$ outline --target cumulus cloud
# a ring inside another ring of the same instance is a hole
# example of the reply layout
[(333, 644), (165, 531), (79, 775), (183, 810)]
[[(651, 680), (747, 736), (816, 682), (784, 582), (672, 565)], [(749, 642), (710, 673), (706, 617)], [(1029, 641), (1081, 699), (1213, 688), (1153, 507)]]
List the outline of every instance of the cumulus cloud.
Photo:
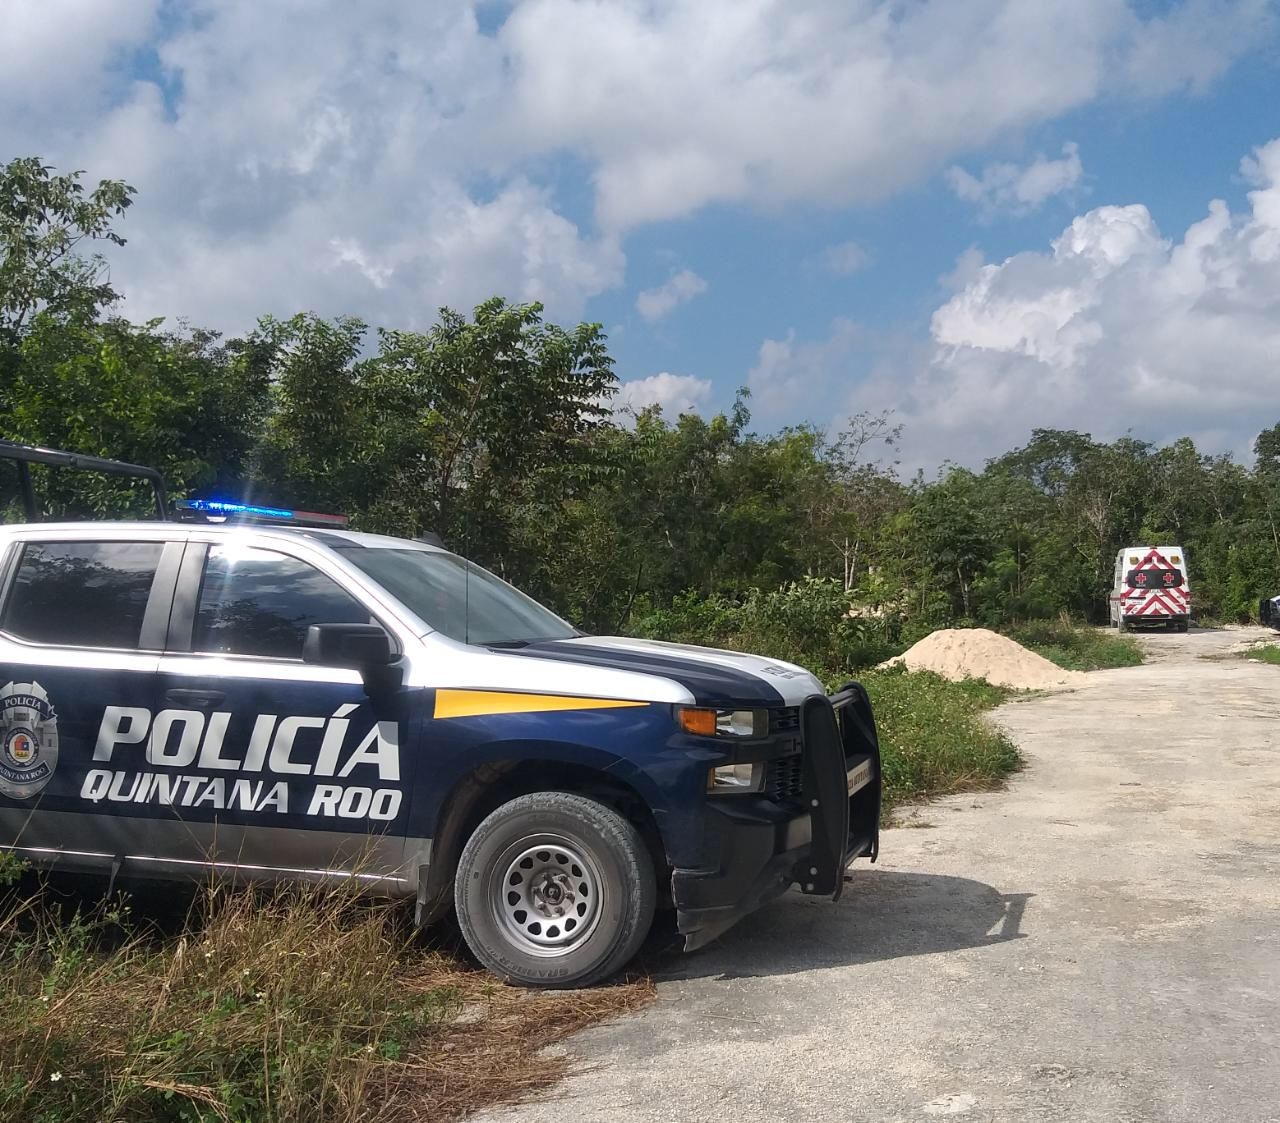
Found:
[(614, 411), (620, 413), (637, 412), (657, 404), (668, 416), (700, 411), (709, 403), (713, 389), (710, 381), (692, 376), (662, 372), (645, 378), (621, 383), (613, 402)]
[[(566, 214), (551, 189), (512, 167), (503, 168), (481, 192), (468, 185), (488, 165), (484, 142), (460, 124), (462, 118), (486, 119), (501, 84), (502, 48), (480, 32), (469, 0), (447, 0), (427, 5), (318, 3), (301, 19), (295, 7), (226, 0), (197, 14), (174, 7), (172, 24), (158, 35), (145, 0), (104, 0), (83, 7), (121, 17), (91, 57), (65, 30), (75, 0), (16, 1), (31, 84), (21, 102), (2, 84), (0, 110), (22, 103), (23, 113), (0, 112), (0, 150), (39, 152), (62, 168), (85, 167), (90, 176), (121, 176), (139, 188), (137, 203), (120, 227), (130, 244), (108, 255), (129, 316), (182, 315), (231, 331), (246, 330), (261, 312), (352, 313), (399, 326), (426, 326), (443, 303), (465, 308), (497, 292), (515, 300), (542, 300), (556, 318), (577, 317), (590, 297), (621, 284), (626, 262), (618, 236), (598, 233)], [(110, 90), (106, 103), (91, 101), (73, 114), (52, 104), (66, 69), (60, 48), (83, 54), (87, 86)], [(148, 79), (119, 77), (142, 46), (154, 51)]]
[(745, 201), (769, 206), (796, 200), (851, 204), (880, 199), (966, 151), (1114, 92), (1149, 94), (1202, 86), (1240, 54), (1266, 40), (1274, 15), (1266, 0), (1187, 0), (1146, 19), (1122, 0), (980, 0), (965, 4), (936, 0), (912, 4), (815, 0), (667, 0), (644, 4), (627, 0), (530, 0), (516, 7), (499, 36), (509, 52), (521, 138), (528, 146), (572, 146), (594, 160), (598, 216), (606, 226), (619, 228), (685, 215), (709, 203)]
[(709, 286), (705, 279), (687, 268), (676, 273), (663, 285), (641, 292), (636, 301), (636, 309), (645, 320), (652, 322), (665, 318), (677, 307), (706, 292)]
[(946, 454), (974, 463), (1026, 440), (1032, 427), (1071, 427), (1110, 439), (1131, 430), (1140, 438), (1162, 440), (1190, 433), (1218, 448), (1245, 453), (1255, 433), (1280, 415), (1280, 141), (1276, 139), (1256, 150), (1241, 166), (1252, 185), (1247, 213), (1233, 214), (1221, 199), (1209, 203), (1206, 216), (1174, 239), (1163, 236), (1145, 205), (1103, 206), (1076, 217), (1046, 252), (1027, 252), (968, 271), (968, 280), (931, 318), (931, 354), (911, 373), (883, 378), (861, 392), (898, 407), (916, 458), (935, 462)]
[(162, 0), (5, 0), (0, 16), (0, 98), (8, 110), (45, 114), (54, 109), (63, 111), (74, 104), (82, 110), (107, 92), (114, 80), (109, 68), (120, 52), (147, 38), (153, 29)]
[(1183, 88), (1195, 93), (1204, 92), (1223, 72), (1242, 45), (1253, 35), (1260, 42), (1274, 30), (1276, 13), (1272, 0), (1247, 0), (1233, 5), (1229, 0), (1185, 0), (1153, 15), (1144, 23), (1142, 33), (1120, 59), (1116, 77), (1117, 90), (1138, 92), (1145, 96), (1160, 96)]
[(1001, 212), (1024, 214), (1036, 209), (1051, 197), (1070, 191), (1078, 186), (1083, 176), (1083, 167), (1075, 142), (1064, 143), (1060, 159), (1048, 159), (1041, 154), (1024, 167), (1009, 162), (987, 165), (979, 178), (958, 166), (949, 167), (946, 174), (947, 181), (959, 198), (977, 205), (984, 217), (990, 218)]
[[(304, 7), (243, 0), (180, 4), (153, 0), (6, 0), (0, 7), (0, 151), (42, 154), (61, 167), (126, 178), (140, 189), (124, 229), (131, 245), (112, 259), (129, 315), (178, 314), (237, 330), (258, 311), (347, 311), (410, 326), (431, 318), (438, 303), (466, 304), (494, 291), (546, 300), (552, 315), (569, 318), (624, 278), (623, 237), (639, 224), (691, 215), (707, 205), (855, 204), (879, 199), (998, 138), (1107, 96), (1157, 95), (1207, 84), (1239, 55), (1268, 41), (1273, 14), (1267, 0), (1181, 0), (1151, 16), (1137, 0), (998, 0), (897, 2), (893, 0), (518, 0), (499, 6), (485, 1), (318, 0)], [(564, 156), (583, 168), (592, 193), (585, 203), (561, 194)]]
[(848, 378), (850, 357), (866, 342), (865, 331), (847, 318), (837, 318), (833, 324), (829, 338), (817, 341), (798, 341), (793, 329), (782, 339), (765, 339), (760, 346), (757, 359), (748, 375), (747, 383), (752, 395), (752, 409), (767, 423), (821, 420), (810, 414), (813, 401), (829, 400), (833, 386)]

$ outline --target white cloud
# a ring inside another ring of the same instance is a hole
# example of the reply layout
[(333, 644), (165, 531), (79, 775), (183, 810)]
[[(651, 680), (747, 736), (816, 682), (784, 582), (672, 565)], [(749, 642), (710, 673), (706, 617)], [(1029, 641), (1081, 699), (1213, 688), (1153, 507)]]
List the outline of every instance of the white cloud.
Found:
[(1027, 252), (969, 271), (967, 283), (932, 315), (932, 353), (914, 369), (883, 377), (858, 393), (897, 408), (917, 461), (935, 463), (947, 454), (974, 463), (1025, 441), (1033, 427), (1078, 428), (1109, 439), (1131, 430), (1140, 438), (1162, 440), (1189, 434), (1236, 452), (1246, 451), (1254, 433), (1280, 416), (1280, 143), (1279, 138), (1256, 150), (1241, 166), (1254, 185), (1248, 214), (1233, 214), (1220, 199), (1176, 241), (1163, 236), (1145, 205), (1103, 206), (1075, 218), (1047, 252)]
[(713, 387), (710, 381), (692, 376), (662, 372), (645, 378), (621, 383), (613, 403), (615, 412), (638, 412), (650, 406), (657, 405), (669, 416), (699, 411), (707, 405), (711, 397)]
[(705, 279), (687, 268), (675, 274), (661, 286), (640, 292), (636, 301), (636, 308), (644, 319), (651, 322), (659, 320), (670, 314), (675, 308), (706, 292), (709, 287)]
[[(59, 166), (128, 179), (140, 193), (123, 229), (131, 244), (111, 259), (130, 316), (164, 313), (238, 330), (263, 310), (349, 312), (409, 326), (430, 320), (439, 302), (463, 305), (493, 292), (545, 300), (553, 317), (574, 317), (591, 297), (622, 283), (622, 236), (638, 224), (690, 215), (708, 205), (854, 204), (879, 199), (1010, 133), (1108, 96), (1156, 95), (1205, 85), (1239, 55), (1268, 41), (1273, 14), (1266, 0), (1186, 0), (1145, 21), (1123, 0), (919, 0), (520, 0), (487, 9), (506, 17), (491, 35), (476, 20), (477, 1), (318, 0), (305, 6), (234, 0), (185, 5), (152, 0), (7, 0), (0, 4), (0, 152), (42, 154)], [(581, 163), (594, 191), (586, 213), (577, 213), (555, 191), (563, 155)]]
[(1275, 28), (1276, 11), (1272, 0), (1187, 0), (1145, 21), (1141, 35), (1134, 40), (1131, 50), (1119, 60), (1118, 87), (1154, 97), (1185, 88), (1199, 94), (1221, 75), (1244, 43), (1265, 41)]
[(822, 270), (836, 276), (848, 276), (866, 267), (870, 261), (870, 256), (864, 248), (855, 241), (846, 241), (829, 247), (816, 256), (814, 263)]
[(110, 83), (110, 75), (104, 72), (120, 51), (146, 38), (152, 29), (162, 0), (5, 0), (0, 13), (0, 102), (8, 112), (43, 113), (75, 106), (83, 112), (87, 100), (92, 105)]
[(1084, 173), (1076, 143), (1069, 142), (1063, 145), (1061, 158), (1051, 160), (1040, 154), (1025, 167), (1010, 163), (989, 164), (978, 178), (959, 166), (951, 166), (946, 173), (947, 181), (959, 198), (978, 205), (984, 216), (990, 218), (1001, 212), (1024, 214), (1037, 208), (1053, 196), (1071, 191), (1079, 185)]
[(500, 36), (511, 60), (519, 139), (531, 149), (571, 147), (594, 161), (599, 219), (609, 228), (683, 216), (709, 203), (740, 201), (773, 206), (795, 200), (852, 204), (881, 198), (969, 150), (1112, 93), (1145, 94), (1202, 86), (1240, 54), (1265, 41), (1273, 16), (1265, 0), (1186, 0), (1159, 18), (1143, 19), (1122, 0), (978, 0), (926, 0), (908, 5), (870, 0), (657, 0), (530, 0), (516, 7)]
[[(626, 261), (618, 237), (586, 230), (563, 212), (550, 190), (512, 167), (498, 169), (483, 193), (463, 186), (485, 170), (487, 155), (462, 118), (486, 119), (501, 84), (502, 49), (479, 32), (469, 0), (444, 0), (428, 5), (319, 3), (302, 18), (295, 7), (222, 0), (179, 24), (155, 44), (157, 64), (171, 95), (154, 81), (124, 82), (107, 108), (88, 103), (78, 114), (51, 110), (33, 94), (25, 114), (0, 113), (0, 150), (40, 152), (62, 168), (85, 167), (89, 176), (121, 176), (140, 189), (135, 206), (120, 226), (130, 244), (109, 254), (128, 316), (181, 315), (228, 330), (246, 330), (262, 312), (352, 313), (399, 326), (426, 326), (443, 303), (465, 307), (496, 293), (518, 300), (542, 300), (557, 319), (579, 316), (587, 299), (622, 283)], [(67, 35), (29, 33), (41, 75), (62, 67), (55, 48)], [(151, 27), (143, 0), (103, 0), (121, 13), (134, 9), (132, 49), (145, 42)], [(102, 76), (119, 65), (118, 52), (102, 49), (96, 59)]]
[(833, 386), (848, 379), (850, 358), (865, 341), (865, 331), (846, 318), (837, 318), (827, 339), (814, 342), (797, 342), (794, 329), (783, 339), (765, 339), (760, 346), (756, 362), (748, 374), (747, 385), (751, 392), (751, 411), (767, 424), (822, 420), (812, 415), (813, 402), (828, 400)]

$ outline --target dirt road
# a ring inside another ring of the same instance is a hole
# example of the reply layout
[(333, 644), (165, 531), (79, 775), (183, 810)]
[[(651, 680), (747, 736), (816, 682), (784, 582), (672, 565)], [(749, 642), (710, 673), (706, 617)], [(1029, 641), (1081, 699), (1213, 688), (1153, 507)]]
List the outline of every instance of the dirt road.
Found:
[(877, 867), (860, 866), (841, 903), (831, 907), (788, 894), (702, 953), (660, 961), (659, 1000), (645, 1015), (585, 1034), (574, 1044), (589, 1066), (538, 1104), (485, 1117), (502, 1123), (916, 1120), (950, 1116), (974, 1121), (1280, 1121), (1280, 668), (1225, 657), (1232, 646), (1263, 632), (1233, 630), (1144, 638), (1151, 662), (1140, 668), (1094, 673), (1078, 692), (1011, 703), (996, 714), (1026, 753), (1028, 767), (1005, 792), (951, 799), (920, 810), (912, 826), (887, 831)]

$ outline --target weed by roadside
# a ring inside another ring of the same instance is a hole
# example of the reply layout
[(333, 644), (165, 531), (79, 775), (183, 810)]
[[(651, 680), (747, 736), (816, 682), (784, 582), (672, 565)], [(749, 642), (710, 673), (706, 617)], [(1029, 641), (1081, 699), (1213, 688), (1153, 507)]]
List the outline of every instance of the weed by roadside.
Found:
[(1085, 671), (1141, 665), (1143, 658), (1140, 647), (1132, 638), (1111, 634), (1097, 629), (1056, 621), (1047, 621), (1026, 624), (1012, 629), (1007, 634), (1014, 640), (1067, 670)]
[(1243, 653), (1246, 658), (1274, 665), (1280, 665), (1280, 645), (1272, 644), (1267, 644), (1252, 648)]
[(11, 888), (0, 905), (0, 1120), (69, 1123), (127, 1120), (145, 1123), (295, 1123), (457, 1119), (483, 1105), (520, 1099), (558, 1079), (569, 1061), (537, 1054), (542, 1048), (593, 1022), (635, 1007), (648, 999), (648, 984), (625, 984), (584, 993), (528, 994), (500, 986), (489, 975), (414, 944), (400, 908), (357, 900), (348, 891), (296, 888), (269, 894), (206, 890), (180, 931), (166, 935), (135, 919), (123, 897), (100, 905), (59, 905), (53, 893)]
[(954, 683), (932, 673), (891, 670), (864, 672), (858, 677), (871, 698), (881, 743), (885, 807), (961, 791), (993, 788), (1019, 767), (1020, 755), (1011, 740), (982, 716), (1009, 696), (1009, 692), (977, 679)]

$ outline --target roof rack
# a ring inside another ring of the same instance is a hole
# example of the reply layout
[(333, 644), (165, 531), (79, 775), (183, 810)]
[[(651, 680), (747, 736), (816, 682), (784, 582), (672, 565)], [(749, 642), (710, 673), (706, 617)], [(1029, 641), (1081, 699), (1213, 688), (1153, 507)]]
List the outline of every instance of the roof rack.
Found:
[(24, 445), (0, 438), (0, 460), (13, 460), (16, 464), (19, 488), (26, 517), (31, 522), (40, 521), (41, 511), (34, 490), (29, 465), (34, 463), (48, 466), (142, 479), (146, 480), (152, 485), (156, 512), (159, 519), (166, 520), (170, 517), (168, 495), (162, 476), (156, 469), (120, 461), (41, 447)]
[(177, 500), (175, 507), (179, 520), (208, 523), (239, 522), (314, 528), (347, 529), (350, 520), (346, 515), (328, 514), (213, 499)]

